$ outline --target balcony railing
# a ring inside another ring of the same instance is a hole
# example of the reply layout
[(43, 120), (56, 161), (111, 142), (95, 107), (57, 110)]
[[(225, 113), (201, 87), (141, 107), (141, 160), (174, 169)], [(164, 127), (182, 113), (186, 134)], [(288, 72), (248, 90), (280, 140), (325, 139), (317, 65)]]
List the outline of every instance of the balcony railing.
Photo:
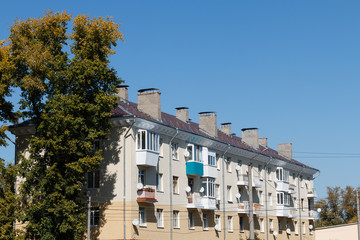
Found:
[(187, 161), (186, 164), (186, 174), (189, 175), (196, 175), (203, 176), (204, 172), (204, 167), (202, 162), (192, 161)]
[[(245, 201), (238, 204), (238, 211), (236, 212), (241, 213), (248, 214), (250, 209), (250, 206), (248, 201)], [(253, 203), (253, 213), (256, 214), (262, 214), (262, 205), (258, 203)]]
[(152, 151), (148, 150), (137, 150), (136, 153), (136, 163), (138, 166), (142, 166), (155, 167), (158, 165), (159, 153), (157, 152)]
[(312, 188), (308, 190), (308, 192), (307, 197), (310, 198), (316, 198), (317, 196), (316, 189), (314, 188)]
[(317, 211), (313, 210), (309, 210), (309, 219), (311, 219), (315, 220), (319, 218), (319, 213)]
[[(237, 185), (242, 186), (248, 186), (248, 179), (249, 179), (247, 174), (238, 174), (238, 178)], [(253, 176), (252, 181), (252, 186), (258, 188), (260, 188), (262, 185), (259, 177), (257, 176)]]
[(137, 202), (147, 202), (152, 203), (157, 202), (157, 199), (155, 197), (155, 190), (151, 188), (144, 188), (142, 189), (137, 191)]
[(202, 209), (215, 210), (216, 208), (216, 200), (214, 197), (202, 196), (198, 193), (190, 193), (187, 197), (187, 208), (197, 208)]

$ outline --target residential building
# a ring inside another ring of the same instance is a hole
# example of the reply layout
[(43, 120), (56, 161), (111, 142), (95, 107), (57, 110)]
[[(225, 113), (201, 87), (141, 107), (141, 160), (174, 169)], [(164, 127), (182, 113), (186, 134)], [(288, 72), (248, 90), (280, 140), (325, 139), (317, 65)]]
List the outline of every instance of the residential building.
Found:
[[(215, 112), (199, 112), (199, 124), (189, 120), (189, 109), (185, 107), (176, 108), (176, 115), (161, 112), (160, 90), (154, 89), (144, 89), (138, 91), (138, 104), (128, 101), (127, 86), (120, 86), (118, 90), (120, 100), (117, 108), (113, 110), (113, 129), (107, 138), (100, 141), (99, 146), (103, 151), (104, 160), (99, 170), (88, 174), (88, 184), (93, 206), (91, 233), (99, 239), (246, 239), (249, 235), (249, 212), (254, 211), (255, 230), (261, 239), (271, 238), (286, 239), (314, 239), (312, 227), (317, 216), (314, 210), (314, 199), (316, 192), (313, 186), (313, 178), (318, 170), (294, 160), (292, 156), (292, 143), (279, 144), (277, 151), (268, 147), (267, 138), (258, 138), (258, 128), (244, 128), (240, 138), (231, 133), (231, 123), (223, 123), (219, 131), (217, 123), (217, 116)], [(26, 125), (11, 129), (16, 136), (17, 151), (24, 153), (28, 146), (25, 140), (31, 133)], [(248, 168), (250, 162), (252, 166), (252, 186), (254, 203), (250, 205), (248, 192), (249, 180)]]

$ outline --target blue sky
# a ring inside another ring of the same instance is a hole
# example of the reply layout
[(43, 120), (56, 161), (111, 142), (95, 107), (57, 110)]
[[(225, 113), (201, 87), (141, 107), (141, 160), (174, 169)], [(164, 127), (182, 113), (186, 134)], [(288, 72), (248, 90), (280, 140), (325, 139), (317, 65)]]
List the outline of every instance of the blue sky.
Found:
[[(8, 36), (10, 27), (15, 19), (42, 16), (44, 10), (66, 11), (72, 15), (87, 14), (91, 16), (113, 16), (115, 21), (120, 23), (126, 41), (118, 45), (116, 54), (111, 59), (111, 64), (129, 86), (129, 99), (136, 102), (137, 89), (154, 87), (162, 91), (162, 110), (169, 113), (175, 113), (174, 107), (185, 106), (190, 108), (190, 117), (198, 123), (198, 111), (217, 111), (218, 123), (232, 121), (232, 131), (241, 136), (241, 127), (258, 127), (260, 137), (267, 137), (271, 148), (277, 149), (277, 143), (293, 142), (294, 158), (322, 171), (314, 183), (320, 197), (326, 197), (326, 186), (358, 186), (360, 163), (359, 135), (360, 129), (359, 93), (360, 61), (360, 2), (356, 0), (338, 1), (326, 0), (282, 1), (192, 1), (188, 0), (178, 1), (129, 1), (67, 1), (8, 1), (2, 3), (0, 19), (0, 40)], [(14, 147), (10, 145), (7, 149), (0, 148), (0, 156), (12, 163), (14, 156)]]

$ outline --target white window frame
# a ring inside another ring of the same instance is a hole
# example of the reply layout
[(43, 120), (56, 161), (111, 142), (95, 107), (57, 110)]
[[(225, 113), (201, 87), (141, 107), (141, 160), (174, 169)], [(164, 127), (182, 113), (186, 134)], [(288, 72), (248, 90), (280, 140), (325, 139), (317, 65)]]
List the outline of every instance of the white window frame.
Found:
[(173, 210), (173, 228), (178, 229), (180, 229), (180, 211), (176, 210)]
[(173, 194), (179, 194), (179, 177), (177, 176), (173, 176)]
[(231, 185), (227, 185), (227, 201), (229, 202), (233, 202), (232, 197), (232, 186)]
[(209, 150), (208, 149), (208, 154), (207, 165), (212, 166), (214, 166), (215, 168), (216, 164), (216, 152)]
[(193, 212), (189, 211), (191, 212), (188, 212), (188, 228), (191, 229), (195, 229), (194, 219), (194, 215)]
[(305, 235), (306, 233), (306, 226), (305, 222), (302, 222), (302, 234)]
[(264, 205), (264, 192), (260, 190), (259, 191), (259, 203), (262, 205)]
[(215, 198), (215, 179), (213, 178), (202, 178), (202, 186), (204, 189), (204, 191), (202, 195), (204, 197), (208, 197)]
[(282, 192), (277, 192), (277, 205), (291, 206), (290, 205), (290, 196), (291, 198), (290, 194)]
[(298, 235), (299, 234), (299, 230), (298, 221), (296, 221), (294, 222), (295, 228), (295, 235)]
[(203, 231), (208, 231), (208, 217), (206, 213), (203, 213)]
[(90, 211), (90, 225), (91, 227), (95, 227), (99, 226), (100, 222), (100, 212), (99, 207), (92, 207)]
[(268, 193), (269, 205), (269, 206), (273, 206), (272, 193)]
[(157, 227), (160, 228), (164, 228), (164, 220), (163, 213), (163, 209), (157, 209)]
[(260, 232), (263, 233), (265, 232), (264, 222), (264, 218), (260, 218)]
[(139, 226), (146, 226), (146, 211), (144, 207), (139, 207)]
[(158, 192), (163, 192), (163, 174), (161, 173), (157, 173), (156, 176), (156, 188)]
[(216, 199), (217, 200), (221, 200), (221, 197), (220, 184), (215, 184)]
[(179, 156), (178, 151), (179, 147), (178, 149), (178, 143), (172, 143), (171, 146), (172, 150), (171, 148), (172, 152), (172, 159), (175, 160), (179, 160)]
[(233, 232), (233, 217), (232, 216), (228, 216), (228, 232)]
[(267, 168), (267, 172), (268, 180), (267, 178), (268, 181), (272, 181), (272, 173), (271, 168)]
[(144, 187), (146, 184), (146, 170), (144, 169), (139, 169), (138, 172), (138, 183), (142, 183)]
[[(98, 170), (96, 170), (92, 172), (88, 172), (87, 175), (87, 188), (90, 189), (96, 189), (100, 188), (100, 171)], [(91, 179), (91, 181), (88, 180)]]
[(258, 176), (261, 182), (262, 181), (264, 180), (262, 174), (263, 169), (262, 165), (258, 165)]
[(159, 134), (146, 130), (139, 129), (137, 135), (137, 145), (136, 143), (137, 150), (145, 150), (154, 152), (159, 153)]
[(231, 157), (226, 157), (226, 169), (228, 173), (231, 173), (232, 172), (231, 165)]
[(203, 163), (203, 151), (202, 146), (194, 144), (189, 143), (187, 146), (186, 151), (188, 151), (189, 155), (189, 157), (187, 157), (187, 161), (193, 161)]
[(273, 219), (269, 219), (269, 227), (271, 231), (274, 231), (274, 223)]
[(215, 227), (217, 225), (218, 226), (218, 230), (216, 231), (221, 232), (221, 215), (215, 215)]
[(220, 155), (218, 154), (216, 154), (216, 164), (217, 170), (220, 170), (220, 163), (221, 163), (220, 159)]

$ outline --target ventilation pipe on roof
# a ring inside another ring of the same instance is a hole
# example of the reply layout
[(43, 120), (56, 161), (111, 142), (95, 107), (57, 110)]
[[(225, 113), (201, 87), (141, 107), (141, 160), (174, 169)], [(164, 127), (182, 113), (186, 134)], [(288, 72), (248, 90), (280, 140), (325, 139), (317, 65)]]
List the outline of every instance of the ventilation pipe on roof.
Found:
[(116, 88), (116, 94), (119, 98), (124, 100), (127, 101), (128, 101), (128, 89), (129, 85), (118, 85)]
[(176, 117), (181, 120), (187, 122), (189, 122), (189, 112), (188, 107), (180, 107), (176, 108)]
[(231, 132), (231, 122), (227, 122), (225, 123), (221, 123), (221, 131), (226, 134), (228, 135), (232, 135)]
[(217, 125), (217, 117), (216, 112), (200, 112), (199, 115), (199, 128), (212, 136), (217, 137), (217, 130), (218, 132)]
[(138, 90), (138, 109), (156, 119), (160, 120), (161, 118), (161, 104), (160, 97), (161, 93), (159, 89), (153, 88), (150, 88), (146, 89), (142, 89)]
[(258, 140), (260, 145), (265, 146), (263, 147), (268, 147), (268, 138), (259, 138)]
[(292, 143), (281, 143), (283, 144), (278, 144), (278, 153), (279, 153), (284, 156), (290, 159), (293, 159), (292, 148)]
[(242, 131), (242, 141), (246, 143), (248, 145), (256, 149), (260, 148), (259, 147), (258, 130), (258, 128), (243, 128)]

